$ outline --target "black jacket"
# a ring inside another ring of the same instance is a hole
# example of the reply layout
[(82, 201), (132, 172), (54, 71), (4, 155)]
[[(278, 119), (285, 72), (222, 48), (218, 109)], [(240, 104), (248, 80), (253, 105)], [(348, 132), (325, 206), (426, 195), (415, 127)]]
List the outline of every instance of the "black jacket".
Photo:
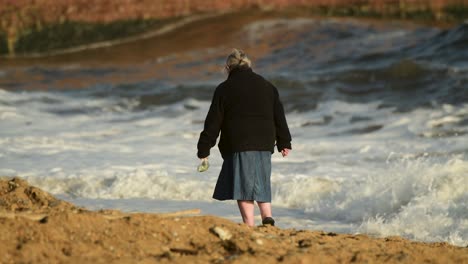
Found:
[(235, 152), (248, 151), (274, 151), (275, 140), (278, 151), (287, 148), (291, 149), (291, 136), (287, 124), (284, 112), (283, 107), (280, 101), (278, 91), (274, 86), (259, 75), (253, 72), (251, 68), (239, 68), (231, 71), (226, 81), (222, 82), (215, 90), (209, 111), (205, 120), (204, 129), (201, 133), (198, 143), (198, 150), (197, 157), (202, 158), (209, 156), (211, 147), (215, 146), (220, 130), (221, 136), (218, 146), (222, 155)]

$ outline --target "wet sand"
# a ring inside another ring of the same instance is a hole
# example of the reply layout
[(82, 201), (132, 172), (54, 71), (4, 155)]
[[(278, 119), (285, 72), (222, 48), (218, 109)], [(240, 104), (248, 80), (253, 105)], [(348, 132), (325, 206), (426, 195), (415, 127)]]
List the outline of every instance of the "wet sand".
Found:
[(374, 238), (364, 235), (339, 234), (305, 230), (284, 229), (268, 226), (260, 226), (253, 228), (218, 217), (198, 214), (198, 209), (164, 214), (128, 213), (112, 210), (91, 211), (60, 200), (20, 179), (9, 179), (5, 178), (0, 181), (0, 263), (135, 263), (257, 263), (261, 261), (268, 263), (461, 263), (468, 263), (468, 248), (455, 247), (446, 243), (426, 243), (411, 241), (398, 237)]

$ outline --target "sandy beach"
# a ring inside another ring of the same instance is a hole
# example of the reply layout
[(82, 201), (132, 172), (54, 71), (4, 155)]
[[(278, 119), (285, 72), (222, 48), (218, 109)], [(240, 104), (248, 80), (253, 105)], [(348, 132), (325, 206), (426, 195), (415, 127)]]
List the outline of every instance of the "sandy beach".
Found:
[(374, 238), (366, 235), (339, 234), (307, 230), (284, 229), (268, 226), (260, 226), (253, 228), (214, 216), (202, 215), (197, 209), (164, 214), (128, 213), (112, 210), (91, 211), (58, 199), (18, 178), (5, 178), (0, 181), (0, 220), (1, 224), (0, 241), (1, 245), (0, 249), (1, 263), (181, 263), (257, 263), (261, 261), (267, 263), (444, 263), (468, 263), (468, 248), (452, 246), (447, 243), (425, 243), (412, 241), (399, 237)]

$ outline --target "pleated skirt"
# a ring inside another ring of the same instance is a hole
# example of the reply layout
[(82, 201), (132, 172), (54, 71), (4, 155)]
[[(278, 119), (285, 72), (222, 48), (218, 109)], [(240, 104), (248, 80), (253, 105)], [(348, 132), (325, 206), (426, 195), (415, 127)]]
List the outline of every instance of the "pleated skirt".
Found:
[(271, 202), (271, 186), (270, 182), (271, 170), (271, 151), (247, 151), (245, 152), (236, 152), (229, 155), (225, 155), (221, 171), (214, 191), (213, 198), (219, 200), (252, 200), (262, 202)]

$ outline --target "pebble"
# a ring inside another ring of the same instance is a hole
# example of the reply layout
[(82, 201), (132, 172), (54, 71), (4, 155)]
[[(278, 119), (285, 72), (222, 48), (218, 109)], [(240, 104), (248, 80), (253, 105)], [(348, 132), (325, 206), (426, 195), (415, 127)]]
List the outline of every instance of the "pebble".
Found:
[(220, 239), (224, 241), (224, 240), (228, 240), (232, 238), (232, 234), (227, 230), (220, 227), (214, 227), (210, 229), (210, 231), (216, 234)]

